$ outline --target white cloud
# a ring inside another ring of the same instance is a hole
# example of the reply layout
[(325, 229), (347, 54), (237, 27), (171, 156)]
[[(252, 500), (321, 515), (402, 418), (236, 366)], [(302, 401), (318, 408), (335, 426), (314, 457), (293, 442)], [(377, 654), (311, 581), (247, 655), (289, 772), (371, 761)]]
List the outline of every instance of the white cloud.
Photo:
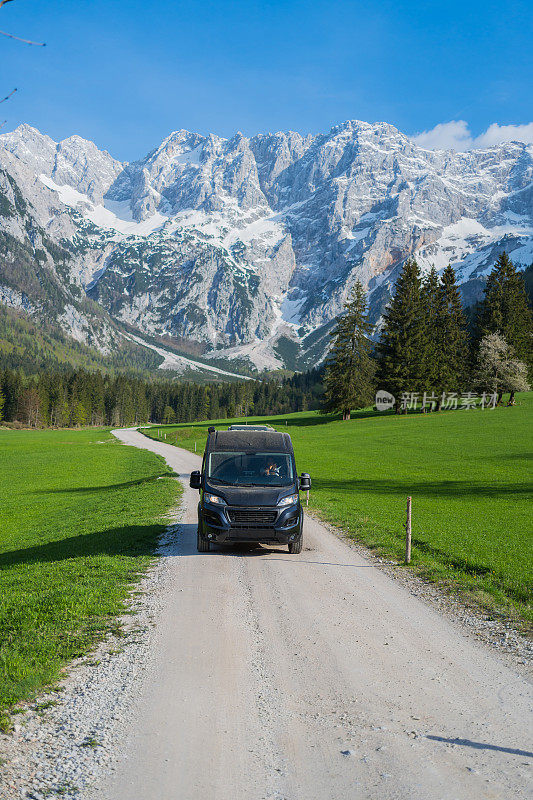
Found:
[(411, 138), (415, 143), (426, 149), (452, 149), (460, 151), (487, 147), (510, 141), (518, 141), (533, 145), (533, 122), (520, 125), (501, 125), (494, 123), (489, 126), (486, 131), (477, 137), (473, 137), (465, 120), (437, 124), (433, 129), (421, 133)]
[(533, 145), (533, 122), (520, 125), (500, 125), (494, 123), (482, 134), (474, 140), (476, 147), (485, 147), (504, 142), (513, 141), (518, 141)]
[(439, 123), (432, 129), (411, 137), (415, 143), (426, 149), (448, 149), (463, 150), (468, 149), (472, 140), (466, 121), (451, 121), (447, 123)]

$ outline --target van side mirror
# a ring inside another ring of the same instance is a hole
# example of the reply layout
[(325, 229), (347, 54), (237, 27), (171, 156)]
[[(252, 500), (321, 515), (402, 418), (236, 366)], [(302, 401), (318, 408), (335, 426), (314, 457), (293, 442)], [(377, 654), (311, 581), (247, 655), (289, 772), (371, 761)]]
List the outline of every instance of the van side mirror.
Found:
[(201, 475), (200, 471), (196, 470), (191, 473), (190, 478), (190, 487), (194, 489), (200, 489), (202, 482)]
[(309, 474), (307, 473), (302, 473), (299, 480), (300, 486), (298, 487), (302, 490), (309, 490), (311, 487), (311, 479)]

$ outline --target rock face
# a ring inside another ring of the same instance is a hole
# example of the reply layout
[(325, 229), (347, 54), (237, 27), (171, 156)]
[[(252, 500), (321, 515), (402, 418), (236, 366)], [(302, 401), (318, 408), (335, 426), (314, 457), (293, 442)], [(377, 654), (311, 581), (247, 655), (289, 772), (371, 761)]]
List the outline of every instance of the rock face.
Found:
[[(151, 334), (169, 335), (199, 342), (217, 357), (246, 357), (259, 367), (285, 363), (303, 366), (316, 362), (324, 353), (327, 329), (340, 310), (352, 283), (359, 278), (369, 289), (372, 314), (378, 319), (404, 260), (413, 254), (424, 269), (454, 265), (469, 302), (476, 298), (498, 253), (505, 248), (516, 263), (527, 267), (533, 260), (533, 147), (516, 142), (468, 152), (423, 150), (391, 125), (349, 121), (315, 137), (292, 132), (226, 139), (176, 130), (142, 160), (124, 165), (77, 135), (57, 144), (27, 125), (0, 137), (0, 166), (32, 209), (35, 222), (52, 242), (69, 252), (67, 279), (117, 318)], [(16, 218), (0, 216), (0, 229), (16, 237)], [(11, 284), (7, 287), (22, 294), (25, 287)]]
[(64, 239), (65, 244), (58, 244), (40, 224), (35, 208), (25, 200), (15, 180), (7, 171), (0, 169), (0, 304), (34, 315), (46, 322), (57, 324), (75, 340), (95, 347), (105, 354), (111, 353), (117, 345), (114, 323), (102, 307), (89, 299), (78, 281), (73, 280), (71, 273), (73, 259), (69, 239)]

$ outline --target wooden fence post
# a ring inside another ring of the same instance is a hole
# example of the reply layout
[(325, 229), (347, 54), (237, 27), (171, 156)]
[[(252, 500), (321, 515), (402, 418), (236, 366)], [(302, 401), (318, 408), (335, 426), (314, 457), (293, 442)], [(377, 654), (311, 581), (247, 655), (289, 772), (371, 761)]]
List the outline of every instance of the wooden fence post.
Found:
[(411, 558), (411, 512), (412, 498), (409, 496), (407, 499), (407, 514), (405, 528), (406, 532), (405, 564), (410, 564)]

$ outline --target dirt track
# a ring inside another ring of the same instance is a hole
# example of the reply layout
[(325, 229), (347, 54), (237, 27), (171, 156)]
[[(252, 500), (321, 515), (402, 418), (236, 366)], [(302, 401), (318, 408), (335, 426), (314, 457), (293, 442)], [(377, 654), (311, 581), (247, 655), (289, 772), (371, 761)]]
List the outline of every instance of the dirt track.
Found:
[[(294, 557), (280, 547), (247, 552), (235, 550), (197, 554), (195, 545), (197, 492), (186, 489), (184, 519), (169, 563), (172, 574), (156, 633), (155, 668), (145, 675), (136, 716), (130, 721), (130, 736), (123, 742), (123, 757), (112, 776), (94, 795), (100, 800), (346, 800), (358, 798), (416, 800), (461, 800), (526, 798), (531, 793), (531, 686), (487, 651), (464, 637), (456, 627), (316, 522), (306, 519), (304, 552)], [(124, 442), (159, 452), (177, 472), (186, 476), (201, 463), (199, 457), (128, 430), (116, 433)]]

